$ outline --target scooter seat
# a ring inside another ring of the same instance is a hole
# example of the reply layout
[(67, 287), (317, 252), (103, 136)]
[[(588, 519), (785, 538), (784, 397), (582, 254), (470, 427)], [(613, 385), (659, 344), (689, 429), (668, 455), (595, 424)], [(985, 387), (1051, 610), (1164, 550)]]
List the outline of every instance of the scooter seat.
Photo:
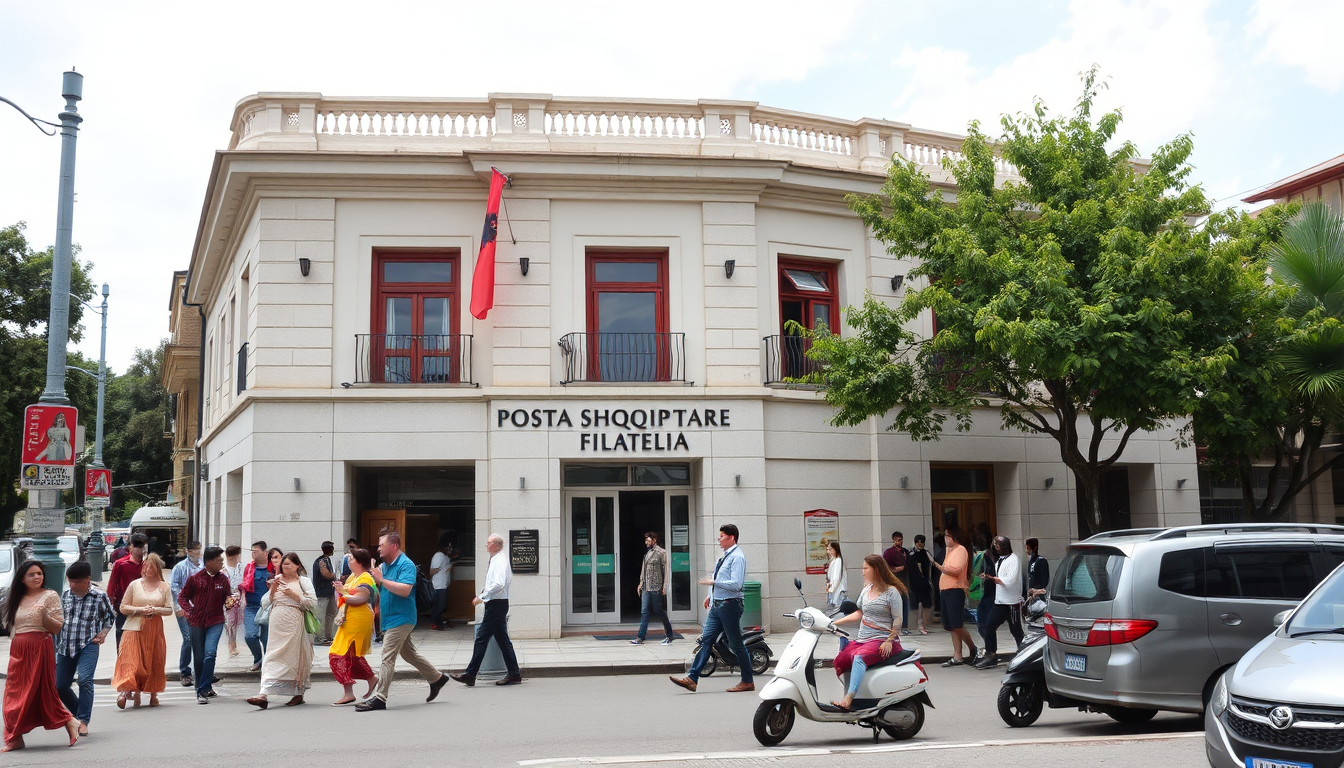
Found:
[(894, 654), (888, 658), (867, 666), (868, 671), (883, 667), (899, 665), (905, 662), (916, 654), (916, 650), (908, 649)]

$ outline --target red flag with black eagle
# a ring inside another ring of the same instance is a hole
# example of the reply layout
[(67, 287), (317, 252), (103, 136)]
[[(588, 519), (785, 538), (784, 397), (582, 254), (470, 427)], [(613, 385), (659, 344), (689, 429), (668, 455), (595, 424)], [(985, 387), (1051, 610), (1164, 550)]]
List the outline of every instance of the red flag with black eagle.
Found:
[(494, 302), (496, 241), (498, 232), (498, 216), (503, 190), (508, 178), (492, 167), (492, 175), (488, 199), (486, 215), (480, 249), (474, 271), (470, 312), (476, 319), (485, 319)]

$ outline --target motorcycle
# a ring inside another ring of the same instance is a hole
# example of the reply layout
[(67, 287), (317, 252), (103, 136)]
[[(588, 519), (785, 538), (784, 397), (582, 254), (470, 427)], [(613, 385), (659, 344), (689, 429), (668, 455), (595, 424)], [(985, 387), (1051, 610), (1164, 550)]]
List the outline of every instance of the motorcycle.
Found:
[[(765, 640), (764, 630), (757, 628), (742, 632), (743, 643), (750, 658), (752, 673), (759, 675), (763, 674), (768, 670), (773, 653)], [(729, 645), (726, 633), (721, 631), (714, 640), (709, 657), (700, 672), (700, 676), (705, 677), (712, 675), (721, 665), (731, 670), (740, 666), (736, 656)], [(704, 641), (702, 637), (698, 637), (692, 658), (698, 655)]]
[(1020, 648), (1008, 665), (997, 700), (998, 711), (1002, 720), (1011, 727), (1026, 727), (1032, 725), (1042, 713), (1048, 693), (1044, 670), (1044, 657), (1048, 640), (1044, 627), (1044, 618), (1047, 608), (1046, 600), (1037, 598), (1027, 603), (1024, 614), (1027, 630)]
[(816, 722), (848, 723), (871, 729), (875, 743), (883, 731), (896, 740), (910, 739), (920, 731), (925, 719), (925, 707), (934, 707), (925, 690), (928, 678), (920, 662), (919, 650), (904, 650), (868, 668), (850, 710), (846, 711), (817, 700), (814, 653), (823, 633), (849, 638), (849, 633), (835, 625), (825, 613), (807, 605), (800, 579), (793, 582), (803, 600), (803, 609), (784, 616), (797, 619), (800, 626), (776, 664), (773, 677), (760, 692), (761, 701), (753, 720), (754, 735), (763, 746), (776, 746), (788, 736), (798, 715)]

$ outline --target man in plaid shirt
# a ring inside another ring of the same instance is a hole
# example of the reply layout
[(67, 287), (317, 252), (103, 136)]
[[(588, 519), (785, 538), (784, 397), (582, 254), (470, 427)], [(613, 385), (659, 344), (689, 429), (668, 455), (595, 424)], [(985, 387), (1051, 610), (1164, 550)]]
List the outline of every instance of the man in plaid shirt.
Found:
[[(94, 677), (100, 647), (115, 624), (115, 614), (107, 594), (91, 583), (91, 567), (86, 561), (77, 561), (69, 566), (66, 573), (68, 588), (62, 593), (62, 609), (65, 619), (62, 629), (56, 640), (56, 685), (61, 699), (65, 706), (79, 721), (79, 736), (87, 736), (94, 700)], [(77, 697), (71, 687), (77, 673), (79, 692)]]

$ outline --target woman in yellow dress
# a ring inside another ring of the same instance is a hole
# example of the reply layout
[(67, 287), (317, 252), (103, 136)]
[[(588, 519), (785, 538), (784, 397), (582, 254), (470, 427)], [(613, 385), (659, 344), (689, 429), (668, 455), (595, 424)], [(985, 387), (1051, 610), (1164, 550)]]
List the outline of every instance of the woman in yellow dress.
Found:
[(371, 566), (370, 553), (364, 549), (356, 549), (351, 552), (349, 564), (351, 575), (343, 582), (333, 580), (333, 586), (338, 596), (337, 633), (330, 646), (329, 663), (335, 679), (344, 686), (344, 695), (332, 706), (343, 706), (355, 703), (354, 684), (355, 679), (365, 680), (369, 686), (363, 697), (368, 698), (377, 686), (377, 679), (365, 657), (370, 650), (374, 627), (374, 606), (377, 600), (377, 586), (368, 571)]

